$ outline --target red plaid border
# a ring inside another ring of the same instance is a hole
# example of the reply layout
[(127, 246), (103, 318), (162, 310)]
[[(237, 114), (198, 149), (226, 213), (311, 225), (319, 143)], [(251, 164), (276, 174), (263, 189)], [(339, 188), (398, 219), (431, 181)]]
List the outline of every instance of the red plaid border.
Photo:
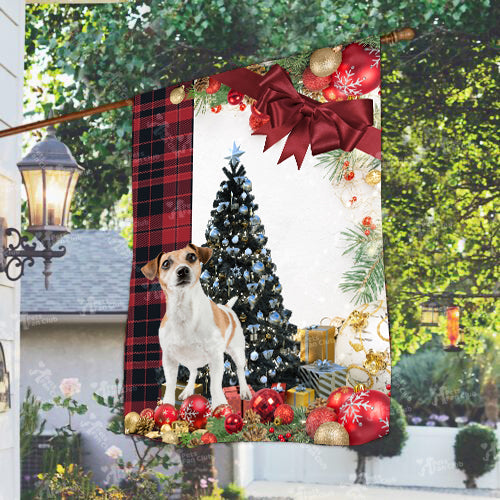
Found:
[(171, 104), (168, 97), (173, 87), (151, 91), (135, 97), (133, 109), (133, 144), (132, 171), (134, 242), (127, 329), (125, 347), (124, 382), (125, 395), (123, 412), (140, 411), (147, 407), (155, 407), (159, 391), (155, 368), (161, 367), (161, 351), (158, 340), (158, 328), (165, 309), (164, 296), (157, 282), (151, 283), (143, 275), (140, 270), (143, 265), (162, 251), (169, 251), (184, 247), (191, 239), (192, 174), (193, 140), (193, 100), (186, 100), (179, 105)]

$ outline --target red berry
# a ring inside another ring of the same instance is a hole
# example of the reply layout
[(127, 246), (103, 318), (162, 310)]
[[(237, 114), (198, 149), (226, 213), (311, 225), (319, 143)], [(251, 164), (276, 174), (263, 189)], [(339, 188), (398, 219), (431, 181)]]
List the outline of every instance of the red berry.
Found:
[(373, 230), (376, 229), (376, 225), (374, 224), (373, 224), (369, 227)]
[(391, 393), (390, 390), (387, 394), (388, 397), (391, 397)]
[(231, 89), (228, 94), (227, 99), (228, 103), (232, 105), (236, 105), (240, 104), (243, 100), (244, 96), (245, 95), (241, 93), (234, 89)]
[(364, 231), (364, 234), (367, 236), (371, 235), (370, 234), (370, 229), (369, 231), (368, 229)]
[(350, 170), (352, 171), (347, 172), (344, 174), (344, 178), (348, 181), (351, 181), (354, 177), (355, 176), (354, 171)]
[(286, 433), (285, 437), (288, 439), (292, 438), (291, 437), (291, 433), (287, 432), (289, 433)]
[(241, 103), (239, 107), (240, 111), (244, 111), (246, 108), (246, 104), (242, 103)]
[(212, 107), (211, 110), (213, 113), (219, 113), (221, 111), (222, 107), (223, 106), (219, 105), (214, 107)]
[(274, 433), (274, 429), (272, 426), (270, 429), (269, 427), (269, 432), (272, 433)]
[(386, 387), (387, 390), (391, 390), (391, 384), (387, 384)]
[(281, 433), (278, 437), (278, 439), (282, 440), (283, 438), (284, 440), (284, 437)]
[(344, 163), (344, 166), (347, 167), (348, 167), (350, 163), (347, 159)]
[(303, 83), (306, 88), (311, 91), (319, 91), (324, 89), (330, 85), (331, 76), (321, 77), (314, 75), (308, 66), (303, 73), (302, 78)]
[(355, 196), (352, 197), (352, 202), (356, 202), (357, 201), (357, 197)]
[(363, 226), (371, 226), (372, 224), (372, 218), (369, 216), (365, 216), (362, 222)]

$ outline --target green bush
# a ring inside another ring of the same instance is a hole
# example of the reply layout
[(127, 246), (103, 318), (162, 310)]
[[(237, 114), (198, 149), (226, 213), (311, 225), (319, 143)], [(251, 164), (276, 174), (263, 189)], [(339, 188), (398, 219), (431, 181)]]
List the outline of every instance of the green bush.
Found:
[(244, 489), (233, 483), (229, 483), (223, 490), (222, 497), (223, 499), (232, 500), (243, 500), (246, 498)]
[(466, 474), (466, 479), (464, 482), (467, 488), (476, 488), (475, 479), (492, 470), (496, 463), (498, 456), (498, 443), (495, 433), (491, 428), (478, 424), (469, 424), (458, 432), (455, 439), (454, 449), (456, 466)]

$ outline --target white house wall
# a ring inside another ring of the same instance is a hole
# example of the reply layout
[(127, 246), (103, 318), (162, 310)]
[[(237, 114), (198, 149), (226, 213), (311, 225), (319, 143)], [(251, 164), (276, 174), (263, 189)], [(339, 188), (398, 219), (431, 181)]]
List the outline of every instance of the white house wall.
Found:
[[(19, 445), (19, 293), (19, 285), (8, 280), (0, 272), (0, 341), (4, 348), (7, 366), (11, 380), (11, 409), (0, 414), (0, 499), (10, 500), (20, 498)], [(24, 0), (0, 0), (0, 130), (22, 123), (23, 60), (24, 52)], [(10, 226), (20, 227), (20, 177), (16, 165), (21, 156), (20, 136), (0, 139), (0, 217), (5, 217)]]

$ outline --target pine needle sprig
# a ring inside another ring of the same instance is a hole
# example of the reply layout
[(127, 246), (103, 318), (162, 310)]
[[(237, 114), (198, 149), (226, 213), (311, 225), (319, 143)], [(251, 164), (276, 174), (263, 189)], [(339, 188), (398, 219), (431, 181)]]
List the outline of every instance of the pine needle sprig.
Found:
[(381, 44), (380, 43), (380, 36), (378, 36), (372, 35), (374, 36), (369, 36), (362, 39), (357, 42), (361, 45), (365, 46), (369, 46), (373, 48), (380, 49)]
[(209, 94), (203, 90), (204, 91), (197, 91), (193, 84), (190, 88), (188, 94), (188, 98), (194, 99), (194, 107), (196, 115), (205, 113), (212, 108), (217, 106), (222, 105), (227, 103), (227, 98), (230, 88), (227, 86), (222, 84), (220, 88), (217, 92), (213, 94)]
[(372, 229), (367, 237), (364, 232), (366, 228), (361, 224), (359, 224), (353, 229), (349, 229), (341, 233), (347, 242), (347, 246), (343, 254), (353, 254), (354, 265), (351, 269), (343, 273), (342, 277), (343, 281), (338, 287), (345, 293), (353, 293), (353, 300), (355, 304), (367, 303), (377, 300), (384, 287), (385, 283), (383, 256), (382, 233), (380, 228)]
[(304, 70), (309, 66), (309, 62), (312, 51), (309, 51), (280, 59), (273, 61), (278, 64), (289, 73), (292, 82), (295, 86), (301, 81)]

